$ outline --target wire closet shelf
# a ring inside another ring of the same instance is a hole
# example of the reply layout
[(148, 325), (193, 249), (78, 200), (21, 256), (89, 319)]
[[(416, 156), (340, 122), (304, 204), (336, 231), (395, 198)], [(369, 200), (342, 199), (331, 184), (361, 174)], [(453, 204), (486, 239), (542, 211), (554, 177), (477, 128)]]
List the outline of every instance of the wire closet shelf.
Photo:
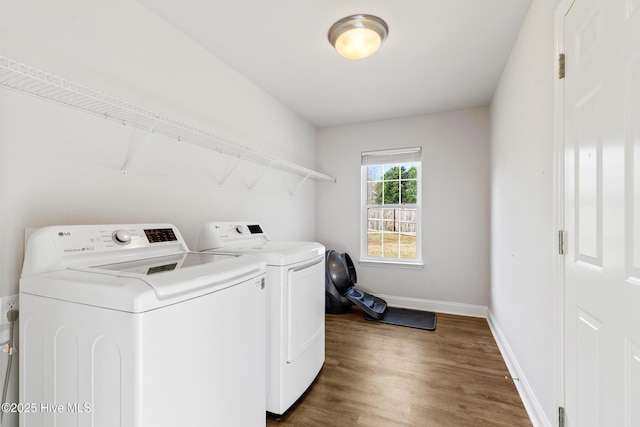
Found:
[(189, 125), (180, 121), (126, 101), (19, 62), (0, 55), (0, 86), (59, 103), (72, 108), (113, 120), (179, 141), (192, 144), (246, 161), (296, 174), (305, 177), (301, 184), (309, 178), (321, 181), (338, 182), (335, 178), (240, 144), (227, 137)]

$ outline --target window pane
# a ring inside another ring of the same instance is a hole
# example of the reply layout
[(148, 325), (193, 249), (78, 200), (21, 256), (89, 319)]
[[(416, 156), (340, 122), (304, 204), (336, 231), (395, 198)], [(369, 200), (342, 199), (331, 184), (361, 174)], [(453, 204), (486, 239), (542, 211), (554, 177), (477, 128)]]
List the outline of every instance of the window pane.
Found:
[(372, 166), (368, 166), (367, 169), (367, 179), (370, 181), (378, 181), (382, 180), (383, 174), (383, 166), (381, 165), (376, 165)]
[[(376, 222), (375, 220), (381, 221), (383, 217), (383, 209), (379, 208), (371, 208), (367, 209), (367, 217), (370, 222)], [(369, 224), (369, 229), (371, 229), (371, 225), (370, 226)]]
[(417, 258), (416, 242), (416, 238), (415, 234), (411, 235), (405, 234), (400, 234), (400, 258)]
[(416, 209), (400, 209), (400, 227), (399, 232), (407, 234), (416, 234)]
[(396, 223), (393, 221), (384, 221), (383, 224), (383, 232), (396, 232)]
[(373, 256), (378, 257), (382, 256), (382, 233), (368, 232), (367, 249), (367, 256)]
[(402, 204), (415, 204), (417, 201), (417, 180), (402, 180), (401, 183), (401, 194)]
[(415, 163), (404, 163), (406, 164), (403, 164), (407, 172), (405, 177), (404, 175), (404, 178), (413, 178), (413, 179), (417, 178), (417, 164)]
[(382, 183), (379, 181), (367, 181), (367, 204), (380, 204), (382, 200)]
[(392, 208), (390, 209), (383, 209), (383, 230), (389, 232), (393, 232), (397, 231), (397, 209)]
[(400, 179), (401, 175), (400, 172), (399, 165), (393, 164), (386, 164), (388, 165), (383, 165), (384, 169), (384, 179), (387, 180), (395, 180)]
[(399, 234), (395, 233), (385, 233), (383, 237), (383, 256), (387, 257), (398, 258), (399, 256)]
[(400, 185), (400, 181), (396, 180), (391, 181), (387, 181), (385, 175), (385, 180), (380, 187), (382, 187), (383, 201), (380, 202), (383, 204), (399, 204), (400, 190), (399, 192)]

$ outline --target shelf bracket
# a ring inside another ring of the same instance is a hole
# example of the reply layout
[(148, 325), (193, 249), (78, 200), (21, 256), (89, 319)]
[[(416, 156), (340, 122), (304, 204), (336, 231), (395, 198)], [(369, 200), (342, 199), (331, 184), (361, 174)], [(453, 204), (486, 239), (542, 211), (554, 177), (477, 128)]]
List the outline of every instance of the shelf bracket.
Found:
[(221, 188), (231, 174), (236, 168), (239, 164), (242, 159), (240, 158), (242, 157), (237, 157), (237, 158), (236, 162), (229, 168), (228, 166), (225, 170), (225, 172), (222, 178), (218, 183)]
[(294, 196), (306, 181), (310, 178), (311, 174), (312, 173), (308, 173), (303, 179), (295, 188), (290, 194), (290, 196)]
[(126, 161), (122, 167), (121, 171), (122, 175), (127, 175), (129, 166), (133, 158), (144, 141), (146, 141), (153, 132), (155, 128), (159, 121), (159, 117), (155, 116), (153, 123), (142, 138), (137, 138), (133, 137), (130, 143)]
[(254, 181), (253, 183), (248, 186), (248, 189), (251, 191), (260, 180), (261, 180), (271, 167), (273, 162), (271, 161), (270, 161), (263, 170)]

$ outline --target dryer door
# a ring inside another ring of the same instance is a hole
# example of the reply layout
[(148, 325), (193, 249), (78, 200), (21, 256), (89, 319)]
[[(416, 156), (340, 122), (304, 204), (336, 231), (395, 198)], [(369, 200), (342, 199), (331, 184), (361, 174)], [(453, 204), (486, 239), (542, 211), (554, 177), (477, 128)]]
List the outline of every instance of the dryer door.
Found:
[(293, 266), (287, 271), (286, 300), (285, 304), (287, 315), (286, 323), (287, 327), (287, 341), (286, 350), (287, 363), (291, 363), (301, 355), (319, 339), (324, 339), (324, 309), (325, 305), (324, 282), (325, 275), (324, 256), (320, 256), (311, 261)]

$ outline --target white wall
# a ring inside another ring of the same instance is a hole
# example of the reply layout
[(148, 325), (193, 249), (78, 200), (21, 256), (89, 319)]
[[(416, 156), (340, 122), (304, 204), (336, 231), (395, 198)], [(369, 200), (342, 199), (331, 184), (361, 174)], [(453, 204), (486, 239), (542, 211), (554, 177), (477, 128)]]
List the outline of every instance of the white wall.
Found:
[[(293, 198), (288, 194), (303, 177), (270, 170), (251, 192), (247, 187), (262, 171), (262, 167), (242, 162), (221, 188), (217, 183), (233, 160), (211, 151), (154, 135), (146, 141), (133, 160), (127, 176), (120, 174), (132, 139), (141, 138), (145, 132), (0, 87), (0, 223), (3, 227), (0, 242), (0, 296), (17, 293), (23, 253), (23, 229), (55, 224), (170, 222), (178, 226), (192, 248), (196, 248), (198, 228), (207, 220), (254, 220), (262, 222), (273, 239), (315, 239), (316, 185), (330, 185), (307, 181)], [(239, 142), (314, 169), (316, 129), (156, 16), (134, 0), (29, 0), (0, 0), (0, 54), (203, 128), (234, 137)], [(7, 362), (2, 352), (0, 367)]]
[(513, 375), (521, 379), (516, 383), (536, 425), (555, 425), (558, 404), (555, 380), (557, 356), (555, 344), (559, 322), (557, 318), (554, 282), (554, 262), (557, 232), (554, 228), (553, 85), (556, 71), (554, 57), (554, 12), (559, 0), (534, 0), (498, 86), (491, 105), (491, 181), (492, 213), (491, 288), (490, 321), (502, 338), (501, 344), (514, 370)]
[(482, 308), (488, 306), (489, 288), (489, 122), (488, 108), (478, 109), (321, 129), (318, 132), (318, 165), (325, 172), (338, 178), (338, 185), (318, 187), (317, 237), (326, 247), (349, 253), (355, 262), (360, 257), (360, 156), (362, 151), (417, 146), (423, 146), (422, 192), (423, 250), (425, 266), (420, 270), (413, 270), (356, 265), (358, 276), (358, 286), (375, 294), (384, 296), (390, 304), (478, 315), (484, 315)]
[[(310, 239), (315, 236), (315, 181), (308, 181), (293, 198), (289, 194), (303, 177), (270, 170), (251, 192), (248, 187), (262, 171), (262, 167), (242, 162), (222, 187), (217, 184), (234, 159), (208, 150), (153, 135), (145, 141), (132, 162), (127, 177), (119, 171), (126, 159), (130, 141), (143, 138), (145, 132), (0, 87), (0, 170), (2, 175), (0, 219), (3, 226), (0, 295), (15, 293), (22, 259), (22, 234), (24, 228), (60, 223), (133, 222), (164, 221), (175, 223), (195, 249), (198, 229), (204, 221), (215, 219), (253, 219), (263, 222), (271, 237)], [(0, 54), (53, 73), (200, 127), (231, 136), (241, 143), (315, 169), (315, 128), (167, 24), (135, 0), (118, 0), (106, 2), (95, 0), (30, 1), (0, 0)]]

